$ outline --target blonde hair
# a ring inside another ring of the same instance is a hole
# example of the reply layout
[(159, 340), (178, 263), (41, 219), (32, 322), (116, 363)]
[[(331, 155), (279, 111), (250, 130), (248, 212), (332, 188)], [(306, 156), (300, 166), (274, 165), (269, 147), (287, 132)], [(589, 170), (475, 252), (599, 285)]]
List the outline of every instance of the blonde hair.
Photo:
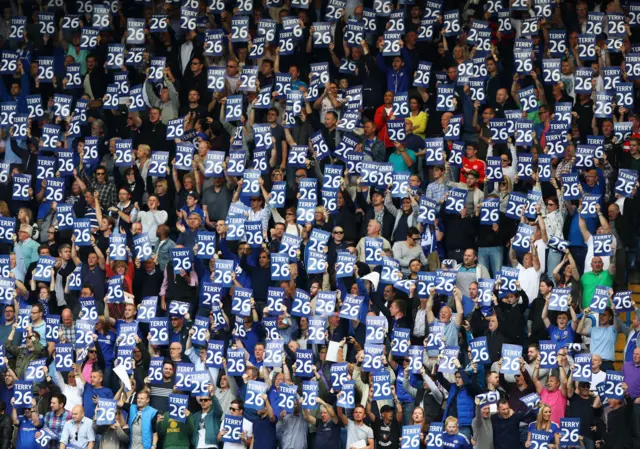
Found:
[(328, 214), (324, 206), (318, 206), (315, 208), (315, 212), (319, 212), (323, 214), (323, 219), (326, 224), (328, 221)]
[(446, 431), (447, 426), (451, 423), (456, 426), (457, 429), (459, 427), (458, 422), (458, 418), (451, 416), (450, 416), (445, 420), (444, 425), (444, 430)]
[(151, 154), (151, 148), (149, 145), (145, 144), (140, 144), (137, 149), (139, 150), (143, 150), (147, 153), (146, 154), (148, 158)]
[(550, 431), (551, 429), (551, 420), (547, 421), (543, 428), (542, 426), (543, 416), (544, 410), (548, 408), (550, 411), (552, 410), (550, 405), (542, 403), (536, 420), (536, 428), (537, 430), (541, 430)]
[(169, 190), (168, 189), (168, 181), (165, 179), (167, 178), (160, 178), (156, 181), (156, 185), (161, 183), (165, 191)]
[(18, 209), (18, 214), (19, 216), (20, 212), (24, 212), (28, 220), (26, 223), (29, 224), (32, 222), (33, 217), (33, 213), (30, 208), (22, 207)]

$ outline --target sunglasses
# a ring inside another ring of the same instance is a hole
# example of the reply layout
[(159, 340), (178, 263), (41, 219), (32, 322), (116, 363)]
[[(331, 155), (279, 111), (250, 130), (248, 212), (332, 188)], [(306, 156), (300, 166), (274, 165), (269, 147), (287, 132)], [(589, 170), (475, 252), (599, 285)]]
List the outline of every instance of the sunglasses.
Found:
[(211, 399), (207, 398), (203, 398), (199, 401), (202, 403), (203, 402), (211, 402)]
[(230, 407), (229, 410), (232, 411), (240, 411), (243, 409)]
[(342, 231), (335, 231), (332, 233), (337, 234), (344, 234), (344, 232)]
[(96, 353), (96, 350), (89, 350), (88, 353)]

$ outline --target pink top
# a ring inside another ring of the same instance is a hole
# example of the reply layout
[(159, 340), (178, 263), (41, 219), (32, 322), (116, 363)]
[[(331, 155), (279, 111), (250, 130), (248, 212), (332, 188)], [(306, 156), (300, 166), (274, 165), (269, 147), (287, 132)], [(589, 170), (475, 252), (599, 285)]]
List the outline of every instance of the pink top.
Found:
[(82, 376), (85, 381), (85, 382), (89, 383), (91, 379), (91, 374), (93, 370), (93, 361), (87, 361), (82, 371)]
[(549, 405), (552, 409), (551, 420), (552, 422), (559, 423), (561, 418), (565, 418), (565, 414), (566, 404), (567, 398), (563, 395), (561, 390), (559, 389), (551, 393), (548, 389), (544, 388), (540, 394), (541, 402)]

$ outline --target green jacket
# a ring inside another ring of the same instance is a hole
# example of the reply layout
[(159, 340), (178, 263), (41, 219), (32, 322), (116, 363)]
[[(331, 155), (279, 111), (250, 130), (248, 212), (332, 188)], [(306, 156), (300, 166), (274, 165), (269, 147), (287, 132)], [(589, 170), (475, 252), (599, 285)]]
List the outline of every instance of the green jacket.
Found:
[(34, 351), (30, 352), (25, 348), (20, 348), (14, 345), (12, 341), (6, 339), (5, 344), (5, 348), (7, 352), (15, 357), (15, 366), (13, 369), (16, 375), (19, 379), (23, 376), (29, 363), (35, 360), (42, 358), (47, 357), (47, 352), (45, 347), (41, 344), (39, 340), (34, 340)]
[[(215, 396), (210, 399), (212, 399), (212, 407), (210, 412), (205, 416), (205, 431), (206, 439), (205, 443), (208, 445), (219, 445), (217, 438), (223, 413), (218, 400)], [(192, 444), (194, 447), (198, 447), (199, 441), (199, 435), (198, 428), (202, 414), (202, 410), (192, 415), (193, 418), (194, 428), (192, 439)]]
[(193, 415), (188, 415), (185, 424), (170, 418), (170, 412), (166, 411), (163, 416), (164, 418), (158, 425), (157, 431), (163, 438), (163, 447), (167, 449), (176, 448), (180, 448), (189, 449), (192, 436), (194, 429), (193, 422), (194, 424)]

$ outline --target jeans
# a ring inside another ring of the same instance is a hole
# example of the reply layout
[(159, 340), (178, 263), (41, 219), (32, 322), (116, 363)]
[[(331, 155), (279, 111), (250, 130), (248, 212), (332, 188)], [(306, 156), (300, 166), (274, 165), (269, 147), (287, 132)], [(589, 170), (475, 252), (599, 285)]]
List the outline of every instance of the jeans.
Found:
[(551, 248), (548, 248), (547, 257), (547, 265), (546, 263), (547, 271), (547, 275), (549, 280), (553, 281), (553, 271), (556, 267), (561, 261), (563, 257), (563, 253)]
[(580, 275), (584, 274), (584, 264), (587, 252), (587, 246), (570, 246), (569, 249), (575, 261), (578, 271)]
[(503, 249), (502, 247), (480, 247), (478, 250), (478, 263), (485, 266), (488, 270), (491, 276), (491, 277), (495, 277), (496, 273), (499, 273), (502, 267)]
[(520, 436), (520, 440), (521, 446), (520, 444), (521, 449), (526, 449), (525, 442), (526, 444), (528, 433), (528, 428), (527, 426), (523, 426), (519, 428)]
[(640, 448), (640, 404), (635, 404), (634, 402), (633, 406), (632, 421), (632, 427), (633, 445), (634, 449)]
[(403, 425), (409, 425), (411, 421), (413, 410), (414, 412), (415, 405), (414, 401), (410, 401), (412, 402), (402, 402), (403, 418)]
[(472, 433), (472, 427), (470, 426), (460, 426), (459, 428), (459, 432), (467, 437), (469, 441), (471, 441)]
[(584, 449), (595, 449), (595, 441), (589, 438), (585, 437), (583, 437), (583, 441)]

